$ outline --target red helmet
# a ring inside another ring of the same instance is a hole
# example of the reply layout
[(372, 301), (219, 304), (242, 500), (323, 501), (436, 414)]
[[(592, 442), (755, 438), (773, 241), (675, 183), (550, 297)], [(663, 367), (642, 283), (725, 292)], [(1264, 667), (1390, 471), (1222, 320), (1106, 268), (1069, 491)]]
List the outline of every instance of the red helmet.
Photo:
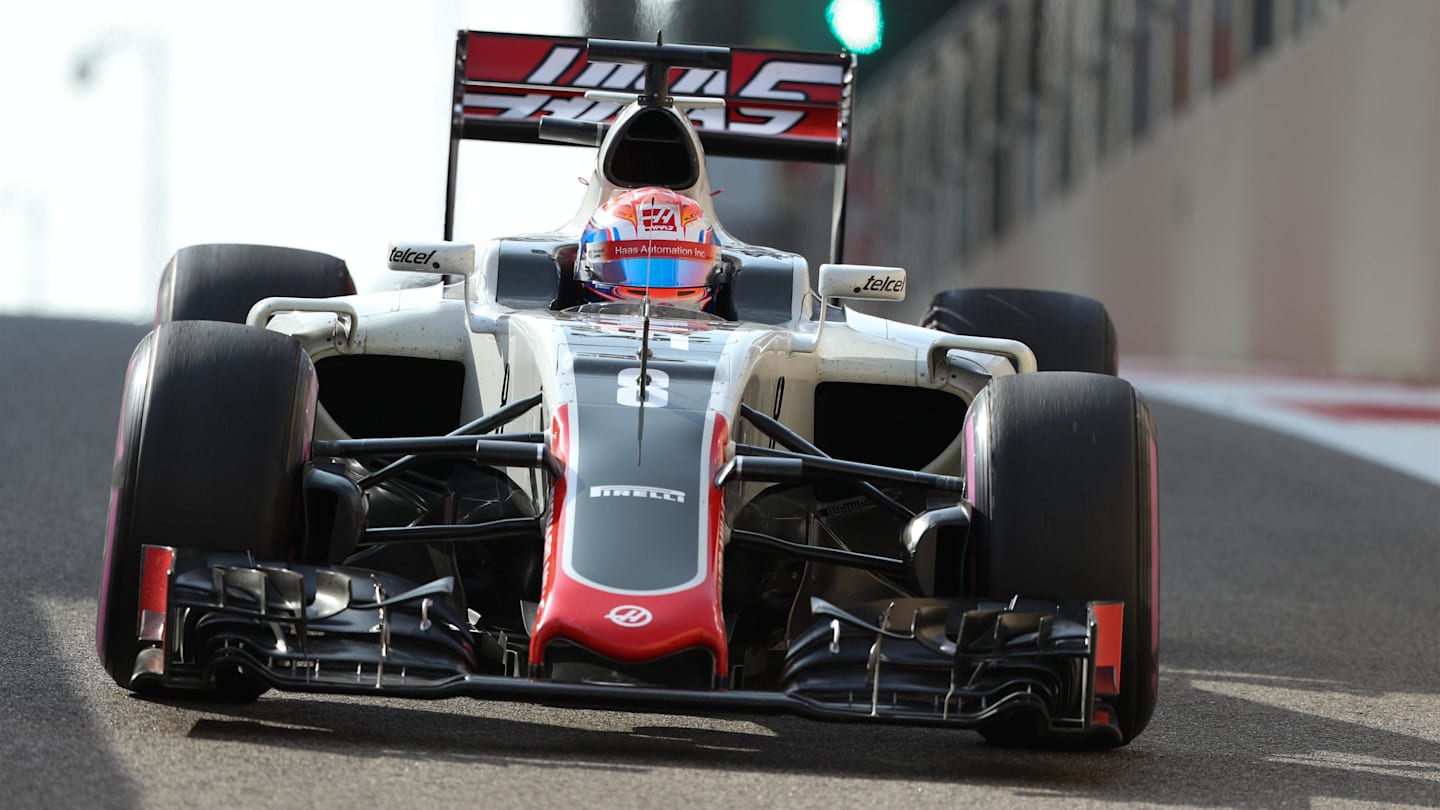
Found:
[(592, 302), (639, 300), (648, 292), (654, 303), (708, 311), (722, 279), (720, 249), (715, 231), (697, 201), (669, 189), (657, 187), (644, 187), (623, 192), (604, 203), (591, 218), (581, 236), (576, 273), (585, 300)]

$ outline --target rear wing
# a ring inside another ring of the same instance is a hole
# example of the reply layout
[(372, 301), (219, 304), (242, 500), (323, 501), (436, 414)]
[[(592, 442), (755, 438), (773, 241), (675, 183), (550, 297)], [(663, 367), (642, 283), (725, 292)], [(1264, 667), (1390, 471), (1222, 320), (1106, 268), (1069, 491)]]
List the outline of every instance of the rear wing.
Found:
[[(853, 54), (730, 48), (729, 70), (713, 67), (671, 67), (669, 89), (678, 96), (723, 98), (725, 107), (693, 109), (688, 112), (707, 155), (836, 164), (836, 225), (843, 230), (844, 178), (848, 155), (854, 58)], [(466, 31), (457, 35), (444, 237), (452, 239), (458, 146), (461, 139), (542, 143), (540, 120), (547, 115), (600, 124), (608, 124), (623, 107), (619, 102), (586, 99), (586, 91), (639, 92), (644, 89), (646, 65), (588, 60), (587, 39)], [(832, 238), (832, 260), (838, 258)]]

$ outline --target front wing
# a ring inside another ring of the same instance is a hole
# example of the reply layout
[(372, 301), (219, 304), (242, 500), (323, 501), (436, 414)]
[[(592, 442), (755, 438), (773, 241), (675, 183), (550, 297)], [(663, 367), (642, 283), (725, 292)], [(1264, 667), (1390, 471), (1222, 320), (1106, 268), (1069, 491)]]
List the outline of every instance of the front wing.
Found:
[(1117, 603), (1062, 603), (1014, 598), (1010, 601), (895, 599), (844, 609), (815, 598), (810, 606), (817, 623), (791, 643), (778, 690), (735, 688), (675, 689), (600, 680), (558, 681), (528, 669), (519, 652), (525, 640), (477, 629), (446, 602), (454, 583), (447, 577), (420, 586), (393, 575), (356, 568), (255, 562), (248, 554), (202, 553), (145, 545), (138, 630), (141, 645), (131, 682), (134, 688), (207, 689), (220, 671), (237, 669), (267, 685), (286, 691), (439, 699), (463, 696), (577, 708), (690, 713), (792, 714), (817, 719), (974, 728), (1007, 723), (1032, 723), (1046, 735), (1120, 735), (1104, 699), (1118, 682), (1120, 607)]

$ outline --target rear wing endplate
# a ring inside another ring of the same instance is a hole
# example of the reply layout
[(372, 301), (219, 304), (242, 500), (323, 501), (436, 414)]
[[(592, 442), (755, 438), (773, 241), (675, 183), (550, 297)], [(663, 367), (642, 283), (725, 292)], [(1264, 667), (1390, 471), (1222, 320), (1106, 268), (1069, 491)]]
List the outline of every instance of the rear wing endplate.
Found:
[[(730, 70), (695, 67), (670, 69), (670, 90), (676, 95), (724, 99), (725, 107), (688, 110), (707, 155), (836, 164), (836, 220), (843, 230), (844, 168), (848, 160), (852, 86), (855, 61), (853, 54), (730, 48)], [(588, 60), (586, 39), (468, 31), (457, 35), (444, 237), (452, 240), (458, 147), (460, 140), (487, 140), (541, 144), (540, 121), (546, 115), (601, 124), (610, 122), (622, 107), (614, 102), (585, 99), (586, 91), (641, 92), (644, 88), (645, 66)]]

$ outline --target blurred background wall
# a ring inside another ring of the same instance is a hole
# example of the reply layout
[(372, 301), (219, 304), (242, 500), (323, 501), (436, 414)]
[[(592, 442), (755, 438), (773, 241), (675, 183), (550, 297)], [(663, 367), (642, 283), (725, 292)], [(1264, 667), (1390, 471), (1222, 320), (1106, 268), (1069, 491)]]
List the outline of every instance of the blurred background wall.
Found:
[[(956, 286), (1034, 286), (1082, 292), (1104, 300), (1117, 321), (1124, 353), (1430, 378), (1440, 377), (1440, 102), (1434, 79), (1440, 75), (1440, 3), (1410, 0), (1326, 4), (1297, 2), (1070, 3), (1062, 1), (977, 6), (892, 72), (857, 137), (857, 238), (851, 241), (853, 259), (904, 264), (913, 279), (905, 317), (920, 318), (933, 291)], [(937, 96), (961, 101), (958, 108), (926, 101)]]
[(1011, 237), (965, 262), (937, 265), (932, 285), (975, 284), (1057, 285), (1092, 294), (1112, 307), (1126, 352), (1266, 362), (1288, 366), (1440, 378), (1440, 48), (1440, 2), (1352, 3), (1330, 26), (1257, 66), (1254, 74), (1180, 120)]

